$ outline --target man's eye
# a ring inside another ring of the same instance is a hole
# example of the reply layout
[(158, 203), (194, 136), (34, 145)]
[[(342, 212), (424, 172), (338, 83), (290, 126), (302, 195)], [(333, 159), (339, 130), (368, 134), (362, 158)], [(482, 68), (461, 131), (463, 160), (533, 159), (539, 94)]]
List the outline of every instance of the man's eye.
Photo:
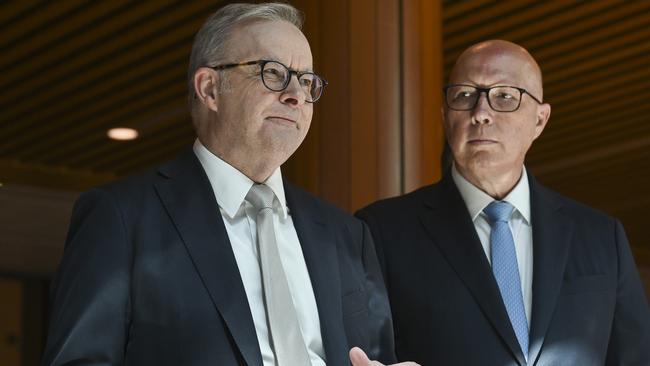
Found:
[(498, 98), (507, 100), (514, 99), (514, 96), (508, 93), (499, 93), (497, 96)]
[(278, 79), (282, 79), (284, 77), (282, 72), (280, 70), (271, 68), (266, 68), (264, 71), (265, 78), (266, 76)]
[(472, 93), (468, 91), (463, 91), (465, 92), (459, 92), (457, 93), (455, 98), (458, 99), (463, 99), (472, 97)]
[(301, 85), (305, 87), (311, 87), (312, 83), (313, 83), (312, 79), (306, 78), (301, 78), (300, 81)]

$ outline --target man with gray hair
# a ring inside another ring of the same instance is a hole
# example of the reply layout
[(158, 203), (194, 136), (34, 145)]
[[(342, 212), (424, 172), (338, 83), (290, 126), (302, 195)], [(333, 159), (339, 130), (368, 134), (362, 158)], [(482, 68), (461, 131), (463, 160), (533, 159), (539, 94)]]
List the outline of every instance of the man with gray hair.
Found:
[(362, 350), (382, 362), (394, 362), (392, 324), (388, 301), (370, 236), (363, 223), (284, 181), (280, 168), (302, 142), (310, 126), (314, 104), (320, 97), (327, 82), (312, 71), (312, 56), (308, 42), (300, 30), (302, 20), (299, 11), (286, 4), (230, 4), (211, 16), (196, 36), (189, 67), (190, 110), (198, 139), (180, 158), (155, 170), (84, 193), (76, 204), (62, 262), (53, 283), (51, 318), (44, 365), (232, 365), (283, 366), (373, 364)]

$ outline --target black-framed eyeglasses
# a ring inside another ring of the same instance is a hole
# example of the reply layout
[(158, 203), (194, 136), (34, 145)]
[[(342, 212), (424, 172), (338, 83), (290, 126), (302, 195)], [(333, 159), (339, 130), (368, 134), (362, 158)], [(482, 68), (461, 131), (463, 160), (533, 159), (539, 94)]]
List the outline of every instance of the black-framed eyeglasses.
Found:
[(489, 106), (495, 111), (502, 112), (513, 112), (519, 109), (523, 95), (527, 94), (535, 101), (539, 104), (543, 104), (540, 100), (527, 91), (526, 89), (513, 86), (493, 86), (489, 88), (482, 88), (471, 85), (461, 84), (452, 84), (444, 87), (445, 98), (447, 106), (452, 110), (461, 111), (473, 110), (476, 106), (480, 97), (481, 93), (485, 92)]
[(255, 60), (236, 63), (213, 66), (206, 66), (215, 70), (220, 70), (242, 66), (255, 65), (260, 65), (260, 76), (265, 87), (271, 91), (278, 92), (285, 90), (288, 86), (293, 75), (295, 74), (301, 87), (305, 92), (306, 98), (306, 102), (313, 103), (317, 101), (321, 96), (328, 82), (313, 72), (304, 72), (291, 69), (285, 65), (277, 61), (269, 60)]

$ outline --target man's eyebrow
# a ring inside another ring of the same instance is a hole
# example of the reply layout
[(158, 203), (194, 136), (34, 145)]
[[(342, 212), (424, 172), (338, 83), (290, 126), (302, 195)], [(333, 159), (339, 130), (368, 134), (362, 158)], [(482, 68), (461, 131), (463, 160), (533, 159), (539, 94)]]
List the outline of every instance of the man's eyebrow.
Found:
[(274, 61), (282, 64), (288, 67), (292, 70), (298, 71), (301, 72), (314, 72), (312, 67), (307, 68), (302, 70), (293, 69), (290, 65), (287, 65), (276, 57), (268, 55), (265, 55), (260, 58), (261, 60)]

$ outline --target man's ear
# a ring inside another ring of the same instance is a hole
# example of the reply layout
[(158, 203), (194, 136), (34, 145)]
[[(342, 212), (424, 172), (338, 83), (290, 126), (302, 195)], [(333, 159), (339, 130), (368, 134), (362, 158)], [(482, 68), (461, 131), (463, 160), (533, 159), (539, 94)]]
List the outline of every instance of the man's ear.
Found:
[(204, 105), (209, 109), (215, 112), (218, 110), (218, 92), (219, 74), (213, 70), (205, 67), (202, 67), (197, 70), (194, 75), (194, 88), (195, 98), (199, 100)]
[(549, 103), (545, 103), (538, 106), (537, 113), (536, 130), (535, 135), (535, 139), (540, 136), (546, 125), (550, 117), (551, 107)]

